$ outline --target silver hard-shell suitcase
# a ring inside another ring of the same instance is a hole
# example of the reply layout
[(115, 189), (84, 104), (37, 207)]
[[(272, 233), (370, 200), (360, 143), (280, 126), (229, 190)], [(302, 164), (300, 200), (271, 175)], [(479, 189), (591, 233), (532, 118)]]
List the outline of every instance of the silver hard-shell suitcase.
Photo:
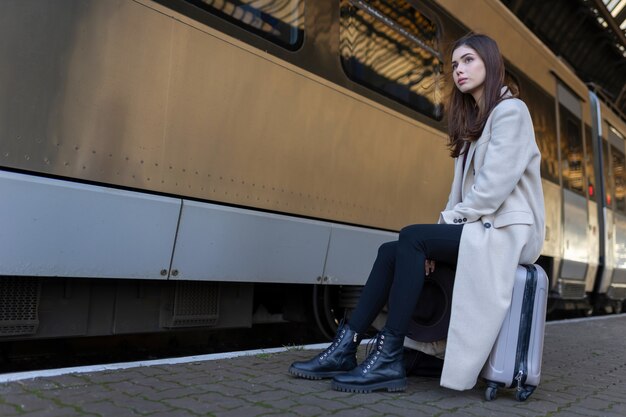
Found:
[(517, 390), (515, 396), (518, 401), (525, 401), (533, 392), (540, 380), (548, 287), (548, 280), (545, 272), (539, 265), (521, 265), (517, 267), (512, 302), (490, 355), (482, 370), (480, 375), (488, 384), (485, 393), (485, 400), (490, 401), (496, 398), (498, 387), (503, 386), (507, 388), (513, 387)]

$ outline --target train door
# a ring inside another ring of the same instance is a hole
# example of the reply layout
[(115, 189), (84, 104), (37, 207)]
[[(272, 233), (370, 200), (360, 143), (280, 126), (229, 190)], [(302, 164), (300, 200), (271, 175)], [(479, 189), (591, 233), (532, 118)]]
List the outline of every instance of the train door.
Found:
[(606, 139), (602, 137), (601, 131), (598, 137), (602, 159), (602, 186), (603, 194), (601, 212), (599, 218), (599, 222), (601, 230), (600, 252), (601, 256), (600, 260), (603, 266), (602, 273), (596, 286), (596, 291), (600, 294), (606, 295), (614, 269), (614, 226), (613, 213), (614, 191), (614, 185), (611, 166), (612, 165), (609, 153), (609, 145)]
[(584, 151), (582, 121), (582, 108), (580, 99), (576, 96), (566, 87), (559, 83), (557, 87), (558, 103), (558, 127), (560, 148), (563, 202), (562, 208), (563, 222), (562, 260), (558, 277), (557, 290), (561, 298), (572, 300), (583, 299), (587, 296), (585, 290), (588, 265), (590, 256), (588, 246), (588, 208), (585, 178)]
[(598, 221), (598, 217), (599, 213), (597, 199), (597, 179), (599, 176), (595, 169), (596, 166), (600, 166), (598, 159), (597, 152), (594, 148), (593, 143), (594, 138), (591, 126), (585, 124), (584, 132), (585, 160), (585, 172), (587, 180), (587, 195), (588, 221), (587, 225), (588, 231), (587, 235), (588, 239), (589, 266), (587, 272), (585, 280), (585, 292), (589, 293), (593, 291), (600, 260), (600, 237)]
[(607, 134), (611, 162), (610, 171), (613, 182), (613, 222), (611, 230), (613, 234), (612, 255), (614, 268), (611, 275), (610, 284), (607, 290), (607, 296), (610, 300), (617, 301), (623, 300), (626, 296), (626, 162), (624, 138), (612, 127), (608, 125)]

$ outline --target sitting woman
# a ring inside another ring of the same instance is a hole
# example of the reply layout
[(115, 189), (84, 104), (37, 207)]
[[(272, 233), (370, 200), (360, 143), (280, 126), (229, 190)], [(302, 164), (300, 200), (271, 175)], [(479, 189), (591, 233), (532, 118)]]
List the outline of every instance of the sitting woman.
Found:
[[(534, 263), (540, 254), (544, 238), (544, 208), (540, 169), (540, 154), (535, 141), (532, 121), (526, 105), (514, 96), (513, 90), (506, 85), (503, 60), (495, 41), (485, 35), (471, 34), (456, 41), (451, 50), (451, 71), (455, 87), (450, 97), (448, 108), (449, 149), (454, 160), (454, 177), (448, 202), (437, 224), (407, 226), (401, 230), (398, 240), (381, 245), (362, 295), (348, 322), (341, 325), (333, 342), (325, 351), (308, 361), (293, 363), (288, 370), (293, 376), (310, 379), (333, 378), (331, 388), (342, 391), (365, 392), (382, 389), (400, 391), (406, 388), (406, 380), (403, 358), (403, 342), (426, 275), (433, 271), (438, 261), (456, 265), (451, 315), (441, 385), (462, 391), (473, 387), (496, 339), (511, 300), (516, 268), (519, 263)], [(357, 365), (356, 350), (365, 332), (387, 302), (389, 311), (386, 324), (376, 337), (376, 347), (361, 364)]]

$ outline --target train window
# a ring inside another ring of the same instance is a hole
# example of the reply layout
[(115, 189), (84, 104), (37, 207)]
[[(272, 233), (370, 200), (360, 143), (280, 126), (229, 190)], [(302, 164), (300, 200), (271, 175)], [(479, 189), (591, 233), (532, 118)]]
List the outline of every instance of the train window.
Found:
[(207, 11), (246, 29), (291, 50), (297, 49), (301, 46), (304, 36), (304, 0), (185, 0)]
[(563, 186), (568, 189), (581, 195), (585, 195), (584, 184), (584, 175), (582, 129), (581, 120), (562, 104), (559, 105), (561, 142), (561, 162), (563, 181)]
[(589, 199), (594, 200), (596, 195), (596, 184), (594, 166), (594, 160), (593, 143), (592, 130), (589, 125), (585, 125), (585, 164), (586, 172), (588, 180), (587, 188), (588, 194)]
[(626, 212), (626, 180), (625, 159), (624, 154), (616, 149), (615, 147), (611, 146), (611, 160), (612, 164), (611, 167), (613, 175), (615, 204), (615, 210), (622, 212)]
[(340, 0), (340, 54), (343, 67), (349, 78), (434, 119), (441, 120), (443, 116), (443, 88), (444, 84), (442, 59), (439, 49), (439, 33), (437, 25), (406, 0)]
[(543, 178), (558, 185), (559, 183), (559, 169), (558, 148), (556, 130), (556, 113), (555, 109), (554, 98), (532, 83), (523, 77), (519, 77), (522, 82), (520, 85), (520, 97), (527, 105), (531, 114), (534, 127), (536, 140), (542, 156), (541, 163), (541, 173)]

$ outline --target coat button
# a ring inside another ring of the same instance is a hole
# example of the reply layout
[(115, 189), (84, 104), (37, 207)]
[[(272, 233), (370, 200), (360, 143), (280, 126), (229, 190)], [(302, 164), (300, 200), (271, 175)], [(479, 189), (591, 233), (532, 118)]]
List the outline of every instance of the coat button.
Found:
[(463, 218), (463, 222), (467, 222), (467, 218)]
[(457, 219), (453, 219), (454, 224), (455, 223), (458, 223)]
[(490, 228), (491, 226), (491, 224), (487, 222), (487, 223), (484, 224), (485, 229), (486, 228)]

